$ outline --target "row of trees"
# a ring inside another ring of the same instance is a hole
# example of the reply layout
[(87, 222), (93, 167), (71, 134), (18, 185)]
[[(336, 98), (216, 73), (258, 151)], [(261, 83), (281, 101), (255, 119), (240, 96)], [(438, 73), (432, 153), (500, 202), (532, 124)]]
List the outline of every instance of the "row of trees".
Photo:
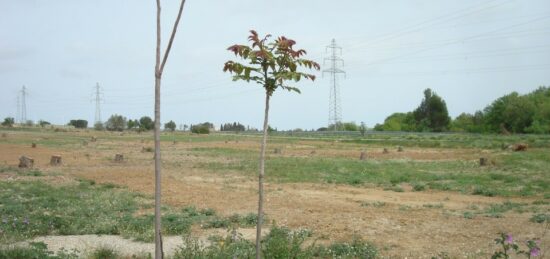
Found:
[[(15, 119), (12, 117), (6, 117), (2, 123), (1, 124), (2, 126), (7, 127), (14, 127), (12, 126), (16, 124), (15, 122)], [(41, 127), (45, 127), (52, 124), (50, 122), (42, 120), (39, 120), (36, 125), (38, 125)], [(29, 127), (31, 127), (35, 125), (34, 121), (30, 120), (28, 120), (22, 124)]]
[(425, 96), (418, 108), (411, 112), (405, 113), (395, 113), (387, 117), (383, 124), (377, 124), (374, 130), (385, 131), (418, 131), (439, 132), (446, 131), (461, 132), (484, 133), (528, 133), (541, 134), (550, 133), (550, 88), (546, 87), (541, 87), (536, 90), (525, 95), (521, 95), (516, 92), (506, 95), (497, 99), (483, 110), (475, 112), (474, 114), (462, 113), (453, 120), (449, 117), (445, 101), (440, 97), (427, 88), (424, 93)]
[[(138, 119), (133, 120), (117, 114), (112, 114), (109, 118), (105, 123), (98, 123), (94, 124), (94, 129), (98, 130), (121, 131), (128, 130), (149, 131), (154, 129), (154, 121), (150, 117), (146, 116), (141, 117), (138, 121)], [(81, 119), (70, 120), (70, 121), (67, 125), (83, 129), (88, 127), (88, 121)], [(165, 130), (173, 131), (177, 128), (175, 122), (172, 120), (164, 124)], [(43, 122), (46, 123), (49, 125), (49, 122)], [(41, 123), (42, 126), (42, 120)]]
[(240, 123), (236, 122), (232, 122), (234, 123), (227, 123), (220, 125), (220, 131), (244, 131), (246, 130), (245, 126)]

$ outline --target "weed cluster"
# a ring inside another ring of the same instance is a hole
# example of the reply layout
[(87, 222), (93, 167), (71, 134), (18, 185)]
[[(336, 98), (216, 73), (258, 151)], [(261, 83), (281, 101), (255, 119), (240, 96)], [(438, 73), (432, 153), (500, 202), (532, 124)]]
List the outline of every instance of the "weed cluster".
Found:
[[(263, 238), (261, 243), (262, 247), (261, 251), (264, 258), (364, 258), (369, 259), (378, 257), (378, 251), (376, 247), (359, 239), (355, 239), (350, 243), (336, 243), (329, 246), (324, 246), (313, 244), (306, 246), (303, 242), (311, 235), (310, 231), (304, 230), (292, 231), (284, 227), (272, 227), (270, 233)], [(239, 235), (234, 232), (230, 233), (224, 237), (217, 236), (210, 238), (211, 246), (203, 246), (198, 240), (188, 237), (184, 237), (184, 244), (178, 249), (174, 258), (193, 258), (197, 259), (208, 258), (255, 258), (255, 248), (253, 243), (244, 239)]]

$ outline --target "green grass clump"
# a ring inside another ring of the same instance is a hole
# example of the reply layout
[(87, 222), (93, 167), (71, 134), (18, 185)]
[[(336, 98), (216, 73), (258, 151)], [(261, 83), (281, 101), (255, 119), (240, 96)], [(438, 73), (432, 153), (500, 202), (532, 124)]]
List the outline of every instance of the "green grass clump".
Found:
[(426, 184), (422, 183), (414, 183), (413, 186), (413, 190), (416, 191), (424, 191), (426, 188)]
[(463, 217), (467, 219), (473, 219), (475, 216), (475, 214), (471, 212), (468, 211), (463, 213)]
[(27, 246), (0, 247), (0, 259), (31, 258), (42, 259), (75, 259), (79, 258), (77, 252), (78, 251), (67, 251), (63, 249), (58, 251), (54, 255), (54, 252), (49, 251), (46, 244), (42, 242), (32, 242)]
[[(378, 252), (376, 247), (359, 239), (355, 239), (350, 243), (336, 243), (329, 246), (309, 245), (304, 244), (307, 238), (311, 236), (311, 232), (306, 230), (301, 230), (293, 231), (284, 227), (272, 227), (268, 235), (262, 238), (261, 245), (261, 253), (264, 258), (368, 258), (377, 258)], [(241, 235), (234, 232), (230, 232), (225, 237), (215, 236), (210, 238), (211, 245), (207, 246), (203, 246), (198, 240), (188, 237), (184, 237), (184, 244), (178, 248), (174, 257), (175, 259), (192, 258), (198, 259), (215, 258), (255, 258), (255, 247), (253, 242), (244, 239)]]
[(534, 214), (530, 219), (531, 222), (538, 223), (550, 222), (550, 214), (547, 214), (542, 213), (538, 214)]
[(121, 256), (117, 251), (112, 248), (108, 247), (100, 247), (91, 252), (89, 256), (88, 255), (88, 259), (113, 259), (120, 258)]

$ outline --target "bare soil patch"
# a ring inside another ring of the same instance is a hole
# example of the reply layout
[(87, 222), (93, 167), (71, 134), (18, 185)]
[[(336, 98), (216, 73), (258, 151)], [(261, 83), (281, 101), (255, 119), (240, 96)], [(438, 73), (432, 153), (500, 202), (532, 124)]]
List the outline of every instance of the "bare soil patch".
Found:
[[(492, 241), (498, 232), (515, 233), (516, 239), (523, 240), (541, 236), (544, 230), (540, 225), (529, 221), (530, 214), (507, 212), (503, 218), (494, 218), (479, 216), (469, 219), (462, 216), (462, 212), (472, 205), (482, 207), (510, 200), (517, 202), (532, 202), (534, 199), (522, 198), (511, 199), (468, 195), (451, 192), (424, 191), (420, 192), (401, 192), (385, 191), (380, 189), (329, 184), (291, 184), (267, 183), (266, 188), (266, 213), (270, 222), (294, 228), (306, 228), (313, 231), (313, 237), (320, 243), (351, 240), (354, 234), (374, 242), (385, 256), (424, 258), (433, 256), (440, 252), (446, 252), (453, 256), (488, 257), (482, 251), (489, 252), (496, 248)], [(130, 190), (152, 195), (154, 190), (153, 153), (140, 151), (146, 144), (137, 139), (130, 141), (101, 140), (101, 136), (98, 141), (74, 150), (62, 148), (49, 148), (39, 144), (37, 148), (26, 145), (0, 143), (0, 159), (5, 165), (16, 166), (20, 155), (25, 154), (35, 158), (35, 167), (47, 173), (61, 173), (56, 179), (82, 177), (101, 183), (113, 183), (125, 186)], [(199, 142), (163, 143), (163, 203), (178, 207), (192, 205), (201, 208), (212, 208), (222, 215), (241, 214), (255, 212), (257, 204), (257, 184), (254, 179), (230, 172), (215, 175), (194, 167), (195, 163), (215, 158), (191, 155), (188, 149), (196, 147), (227, 147), (250, 150), (257, 149), (258, 143), (251, 141), (242, 141), (231, 143), (219, 142)], [(388, 154), (382, 154), (382, 147), (371, 151), (367, 148), (367, 158), (384, 159), (443, 160), (452, 159), (478, 159), (479, 150), (456, 149), (421, 149), (407, 148), (402, 152), (392, 151)], [(331, 148), (329, 143), (305, 142), (298, 145), (282, 146), (282, 156), (311, 156), (314, 149), (316, 156), (359, 158), (360, 149)], [(51, 154), (63, 155), (63, 165), (53, 167), (48, 164)], [(193, 228), (193, 233), (202, 238), (212, 234), (212, 230)], [(116, 153), (124, 154), (126, 160), (122, 163), (115, 163), (111, 161)], [(542, 241), (543, 251), (550, 243), (550, 235), (546, 235)], [(423, 206), (427, 204), (437, 204), (437, 208)], [(375, 203), (382, 206), (361, 206)]]

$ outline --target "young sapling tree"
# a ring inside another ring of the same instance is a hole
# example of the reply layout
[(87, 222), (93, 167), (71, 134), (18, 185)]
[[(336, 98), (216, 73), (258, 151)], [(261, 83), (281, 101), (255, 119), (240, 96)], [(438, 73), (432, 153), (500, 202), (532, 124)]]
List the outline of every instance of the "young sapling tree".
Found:
[(267, 42), (271, 35), (260, 38), (256, 31), (251, 30), (248, 39), (252, 46), (235, 44), (231, 46), (227, 49), (246, 62), (245, 64), (232, 61), (227, 61), (224, 66), (223, 71), (233, 73), (233, 81), (243, 80), (247, 82), (254, 82), (262, 86), (265, 91), (265, 105), (263, 129), (263, 135), (260, 152), (259, 189), (256, 240), (256, 258), (260, 258), (261, 244), (261, 231), (263, 220), (263, 205), (264, 195), (263, 186), (265, 167), (265, 154), (268, 131), (268, 119), (270, 99), (277, 89), (282, 89), (299, 93), (301, 92), (298, 88), (287, 84), (289, 82), (297, 82), (303, 79), (315, 80), (315, 75), (298, 71), (298, 67), (319, 70), (320, 68), (319, 64), (311, 60), (302, 58), (307, 52), (302, 49), (294, 50), (295, 41), (282, 36), (273, 41)]

